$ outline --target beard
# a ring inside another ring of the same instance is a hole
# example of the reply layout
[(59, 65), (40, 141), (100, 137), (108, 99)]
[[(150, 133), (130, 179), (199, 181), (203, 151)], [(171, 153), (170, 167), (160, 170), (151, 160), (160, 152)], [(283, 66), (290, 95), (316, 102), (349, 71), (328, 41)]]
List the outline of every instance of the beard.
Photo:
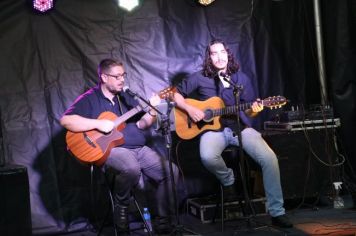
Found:
[(118, 92), (122, 91), (122, 85), (121, 87), (115, 86), (110, 86), (108, 89), (108, 90), (110, 93), (115, 94), (120, 93)]
[(227, 68), (227, 64), (229, 64), (225, 61), (218, 61), (214, 63), (213, 62), (214, 67), (219, 70), (223, 70)]

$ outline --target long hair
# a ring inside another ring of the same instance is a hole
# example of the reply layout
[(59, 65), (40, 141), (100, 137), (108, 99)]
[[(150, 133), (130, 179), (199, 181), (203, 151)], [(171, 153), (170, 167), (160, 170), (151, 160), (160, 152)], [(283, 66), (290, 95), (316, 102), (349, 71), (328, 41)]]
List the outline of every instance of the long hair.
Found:
[(213, 65), (210, 56), (210, 47), (215, 44), (220, 43), (223, 45), (227, 52), (228, 56), (228, 61), (226, 74), (231, 75), (235, 73), (239, 70), (240, 65), (236, 62), (234, 57), (225, 42), (219, 39), (213, 39), (206, 48), (205, 53), (205, 58), (203, 64), (202, 74), (207, 77), (212, 78), (216, 76), (217, 74), (218, 69)]

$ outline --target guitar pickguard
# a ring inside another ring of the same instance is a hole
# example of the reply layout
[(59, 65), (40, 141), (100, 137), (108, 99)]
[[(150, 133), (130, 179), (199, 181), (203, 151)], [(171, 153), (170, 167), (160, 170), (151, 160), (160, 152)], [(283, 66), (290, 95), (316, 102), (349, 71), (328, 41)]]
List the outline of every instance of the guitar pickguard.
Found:
[(214, 120), (208, 121), (210, 122), (205, 122), (203, 119), (201, 122), (200, 120), (197, 124), (196, 122), (196, 125), (198, 128), (200, 130), (204, 128), (204, 126), (209, 125), (214, 125)]

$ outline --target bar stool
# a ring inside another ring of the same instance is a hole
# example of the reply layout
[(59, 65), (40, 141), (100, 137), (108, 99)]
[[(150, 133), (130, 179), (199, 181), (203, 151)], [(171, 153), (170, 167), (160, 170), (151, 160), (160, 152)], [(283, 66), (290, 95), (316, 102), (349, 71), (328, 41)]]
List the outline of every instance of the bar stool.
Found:
[[(232, 165), (235, 177), (236, 175), (237, 177), (237, 172), (236, 167), (238, 167), (241, 180), (242, 179), (247, 177), (242, 176), (242, 172), (240, 171), (243, 167), (244, 163), (241, 163), (239, 156), (239, 147), (230, 145), (223, 151), (222, 156), (224, 159), (227, 165), (229, 164), (227, 158), (230, 158), (229, 162), (230, 161)], [(218, 209), (220, 204), (221, 230), (221, 232), (224, 232), (225, 219), (225, 209), (224, 192), (223, 185), (219, 183), (220, 187), (220, 197), (216, 199), (221, 201), (220, 202), (218, 201), (216, 205), (216, 212)], [(243, 216), (247, 215), (246, 214), (243, 204), (244, 197), (243, 196), (237, 196), (237, 200), (242, 212)], [(249, 170), (245, 170), (245, 174), (249, 172)], [(250, 194), (249, 192), (246, 194)], [(236, 183), (233, 184), (236, 185)], [(214, 218), (213, 221), (215, 220)]]
[[(114, 220), (114, 201), (112, 193), (113, 188), (115, 179), (114, 180), (115, 175), (112, 180), (109, 180), (107, 174), (101, 171), (102, 170), (97, 170), (101, 172), (100, 173), (104, 174), (105, 183), (107, 190), (109, 198), (110, 204), (111, 209), (108, 210), (104, 219), (101, 225), (97, 234), (99, 236), (100, 236), (101, 233), (103, 229), (105, 223), (109, 215), (110, 211), (111, 210), (113, 218)], [(135, 193), (131, 193), (131, 196), (133, 200), (135, 206), (137, 210), (138, 211), (144, 225), (144, 227), (147, 231), (148, 235), (152, 235), (151, 231), (143, 215), (143, 213), (139, 204), (134, 194)], [(90, 172), (91, 190), (91, 194), (92, 208), (90, 209), (93, 209), (94, 203), (94, 172), (96, 167), (94, 164), (90, 164)], [(118, 234), (115, 222), (113, 219), (114, 232), (114, 236), (118, 236)]]

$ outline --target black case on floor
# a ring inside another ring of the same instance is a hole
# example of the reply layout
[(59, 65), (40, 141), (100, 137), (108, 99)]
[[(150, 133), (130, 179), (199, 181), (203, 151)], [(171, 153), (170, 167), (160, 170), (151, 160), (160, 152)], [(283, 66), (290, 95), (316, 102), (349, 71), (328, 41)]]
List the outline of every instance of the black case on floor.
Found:
[(18, 165), (6, 165), (0, 167), (0, 236), (10, 236), (14, 235), (19, 236), (32, 234), (31, 213), (30, 207), (29, 188), (28, 176), (26, 167)]

